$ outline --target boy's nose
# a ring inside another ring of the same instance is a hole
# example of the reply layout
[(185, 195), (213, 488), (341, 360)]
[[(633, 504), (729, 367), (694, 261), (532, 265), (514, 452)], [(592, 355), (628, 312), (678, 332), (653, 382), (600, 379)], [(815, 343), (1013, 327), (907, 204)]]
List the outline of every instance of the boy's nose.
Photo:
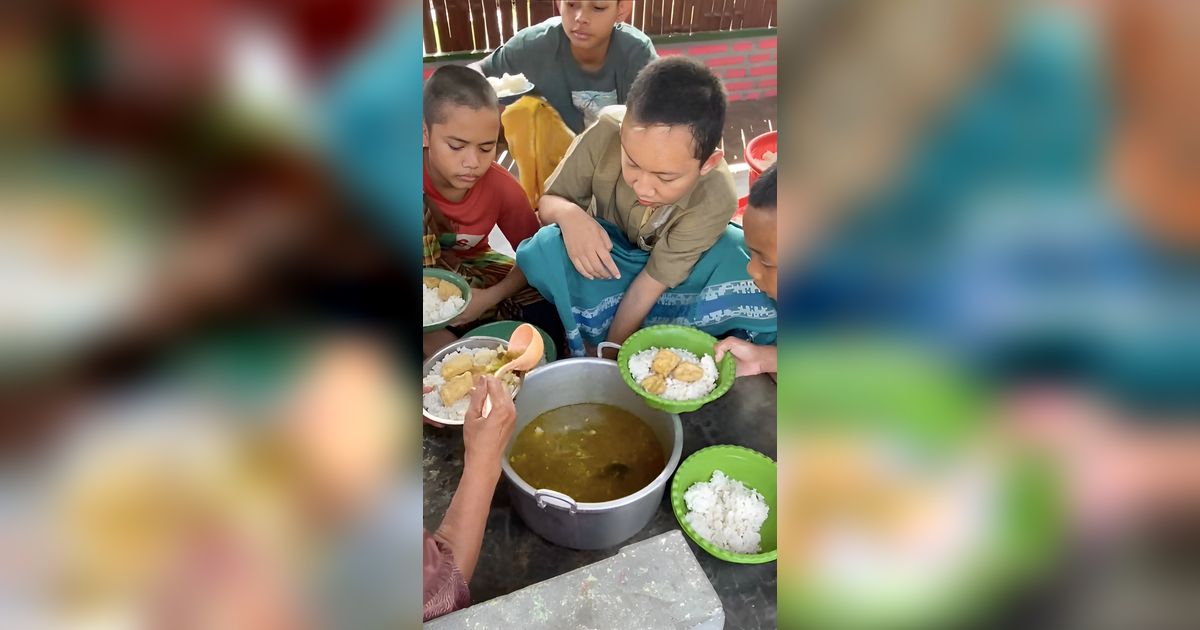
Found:
[(747, 264), (746, 269), (747, 273), (756, 284), (760, 283), (761, 277), (760, 270), (753, 260)]

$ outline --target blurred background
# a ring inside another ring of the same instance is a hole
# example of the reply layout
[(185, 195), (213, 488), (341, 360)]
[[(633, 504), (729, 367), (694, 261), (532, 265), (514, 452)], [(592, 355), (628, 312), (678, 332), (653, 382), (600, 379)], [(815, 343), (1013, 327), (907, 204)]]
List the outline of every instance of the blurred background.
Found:
[(781, 7), (782, 107), (784, 190), (779, 230), (784, 254), (780, 382), (780, 627), (1185, 628), (1200, 620), (1189, 595), (1200, 578), (1195, 529), (1200, 483), (1200, 327), (1200, 161), (1200, 83), (1195, 73), (1200, 14), (1191, 3), (1117, 0), (1017, 2), (924, 1), (797, 2)]
[[(1172, 0), (844, 0), (780, 2), (779, 126), (786, 137), (780, 240), (785, 251), (780, 417), (780, 627), (1195, 628), (1200, 566), (1195, 526), (1200, 484), (1200, 256), (1200, 8)], [(0, 6), (0, 419), (0, 627), (405, 627), (416, 620), (417, 545), (415, 402), (402, 396), (416, 362), (415, 329), (394, 287), (414, 283), (417, 212), (364, 213), (374, 200), (340, 176), (323, 135), (324, 98), (334, 82), (360, 80), (353, 53), (382, 29), (411, 29), (412, 63), (386, 69), (421, 81), (422, 39), (417, 3), (343, 0), (161, 2), (14, 0)], [(382, 176), (393, 186), (419, 186), (416, 88), (397, 118), (396, 142), (411, 142), (412, 163), (391, 165)]]
[[(422, 79), (418, 4), (405, 2), (219, 0), (183, 3), (136, 0), (15, 1), (0, 7), (0, 298), (0, 557), (0, 628), (140, 627), (202, 628), (409, 627), (418, 619), (419, 463), (405, 420), (413, 404), (398, 386), (417, 364), (415, 327), (397, 288), (415, 280), (416, 251), (394, 247), (407, 234), (416, 243), (419, 212), (394, 207), (387, 238), (359, 211), (367, 201), (339, 178), (324, 136), (327, 94), (333, 84), (352, 76), (354, 54), (382, 29), (414, 29), (410, 61), (389, 69), (417, 87)], [(419, 135), (415, 127), (393, 140), (411, 145), (411, 162), (388, 165), (397, 184), (419, 190)]]

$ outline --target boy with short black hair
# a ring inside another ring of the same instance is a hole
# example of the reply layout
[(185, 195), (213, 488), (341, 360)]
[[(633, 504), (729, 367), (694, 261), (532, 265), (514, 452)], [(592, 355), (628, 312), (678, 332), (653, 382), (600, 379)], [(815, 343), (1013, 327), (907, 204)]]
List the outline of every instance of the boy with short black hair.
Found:
[[(541, 225), (515, 178), (494, 161), (500, 127), (499, 107), (494, 90), (481, 74), (461, 66), (442, 66), (436, 70), (426, 83), (423, 94), (424, 118), (423, 133), (424, 155), (424, 266), (444, 267), (463, 275), (474, 288), (466, 309), (452, 324), (464, 325), (496, 316), (524, 320), (535, 316), (525, 311), (540, 302), (549, 310), (535, 290), (529, 288), (523, 275), (512, 259), (490, 248), (488, 236), (496, 226), (514, 247), (535, 233)], [(435, 347), (454, 340), (451, 334), (443, 333), (428, 341)], [(557, 323), (551, 314), (549, 322)]]
[(573, 353), (582, 354), (586, 346), (606, 340), (620, 343), (645, 323), (681, 323), (719, 334), (735, 332), (760, 344), (775, 336), (775, 305), (745, 274), (741, 231), (728, 225), (738, 203), (733, 179), (718, 147), (725, 121), (726, 99), (723, 85), (713, 72), (699, 62), (678, 56), (654, 61), (643, 70), (632, 87), (627, 106), (605, 109), (594, 125), (578, 137), (549, 180), (538, 207), (543, 224), (552, 226), (518, 249), (518, 262), (532, 285), (557, 306)]
[[(777, 166), (771, 165), (755, 182), (750, 189), (747, 208), (743, 222), (746, 246), (750, 257), (746, 270), (756, 285), (773, 300), (777, 300), (778, 240), (777, 207)], [(727, 351), (735, 357), (737, 376), (745, 376), (765, 373), (774, 375), (777, 371), (777, 348), (772, 345), (756, 345), (731, 336), (720, 341), (715, 348), (715, 359), (719, 362)]]

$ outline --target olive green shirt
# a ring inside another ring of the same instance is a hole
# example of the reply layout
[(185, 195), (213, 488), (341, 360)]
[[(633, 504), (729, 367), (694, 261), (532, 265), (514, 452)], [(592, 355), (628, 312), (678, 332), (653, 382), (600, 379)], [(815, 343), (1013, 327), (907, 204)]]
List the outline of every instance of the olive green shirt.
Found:
[(635, 192), (622, 177), (620, 128), (625, 112), (625, 106), (613, 106), (602, 110), (596, 123), (577, 136), (564, 157), (546, 182), (546, 194), (565, 198), (588, 210), (594, 217), (615, 224), (632, 244), (651, 253), (644, 271), (670, 289), (677, 286), (687, 278), (696, 262), (723, 234), (737, 207), (737, 196), (733, 178), (724, 160), (697, 181), (696, 186), (676, 203), (651, 209), (639, 204)]

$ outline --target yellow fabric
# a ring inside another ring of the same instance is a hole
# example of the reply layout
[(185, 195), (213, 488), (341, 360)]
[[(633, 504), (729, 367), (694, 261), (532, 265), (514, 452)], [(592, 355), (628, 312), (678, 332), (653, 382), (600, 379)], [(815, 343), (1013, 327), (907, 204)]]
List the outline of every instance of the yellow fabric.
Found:
[(502, 121), (509, 151), (517, 165), (520, 182), (534, 208), (543, 194), (545, 183), (562, 159), (575, 137), (554, 108), (542, 98), (525, 96), (503, 111)]

